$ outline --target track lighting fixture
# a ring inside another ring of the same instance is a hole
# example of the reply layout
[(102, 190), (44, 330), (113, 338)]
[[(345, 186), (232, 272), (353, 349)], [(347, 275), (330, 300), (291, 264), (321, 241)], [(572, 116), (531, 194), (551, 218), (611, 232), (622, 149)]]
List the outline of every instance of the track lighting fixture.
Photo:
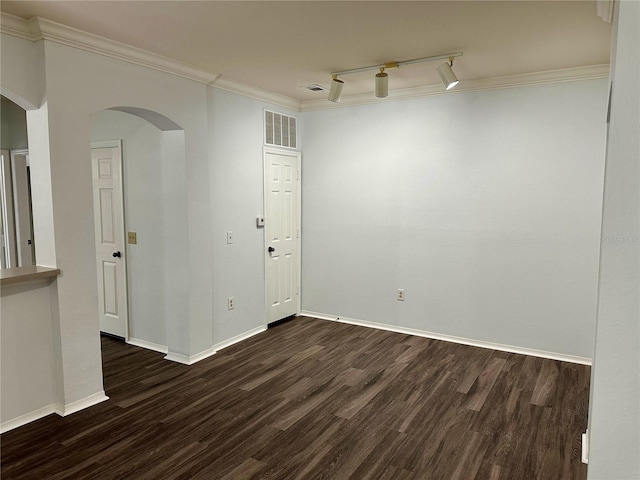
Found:
[(437, 71), (444, 86), (447, 91), (459, 83), (458, 79), (452, 69), (453, 61), (453, 57), (450, 57), (448, 63), (444, 63), (438, 67)]
[(447, 90), (458, 84), (458, 80), (452, 69), (453, 61), (454, 57), (462, 56), (462, 52), (457, 52), (444, 55), (426, 57), (409, 60), (394, 62), (342, 71), (332, 73), (332, 81), (328, 99), (333, 102), (339, 103), (344, 82), (336, 77), (343, 75), (357, 73), (374, 70), (381, 70), (375, 77), (375, 96), (378, 98), (383, 98), (388, 96), (388, 75), (384, 69), (397, 68), (403, 65), (407, 65), (437, 60), (448, 59), (448, 63), (442, 64), (437, 70), (441, 79)]
[(375, 96), (378, 98), (383, 98), (388, 96), (388, 74), (384, 72), (384, 68), (380, 68), (380, 72), (375, 76)]
[(342, 90), (344, 83), (343, 81), (337, 78), (337, 75), (333, 75), (333, 80), (332, 78), (331, 86), (328, 98), (331, 101), (336, 103), (340, 101)]

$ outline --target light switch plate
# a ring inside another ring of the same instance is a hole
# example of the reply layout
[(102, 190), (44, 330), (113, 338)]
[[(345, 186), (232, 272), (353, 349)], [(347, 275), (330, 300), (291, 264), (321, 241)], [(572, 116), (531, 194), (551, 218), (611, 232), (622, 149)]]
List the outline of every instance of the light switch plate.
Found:
[(229, 231), (227, 231), (226, 234), (227, 240), (227, 244), (233, 244), (233, 232)]
[(128, 232), (128, 243), (131, 244), (137, 244), (137, 236), (136, 232)]

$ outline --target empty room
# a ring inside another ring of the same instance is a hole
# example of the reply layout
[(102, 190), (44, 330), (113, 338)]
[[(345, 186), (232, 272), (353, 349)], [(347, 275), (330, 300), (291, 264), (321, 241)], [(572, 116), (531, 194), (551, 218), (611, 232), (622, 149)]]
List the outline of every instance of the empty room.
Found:
[(1, 189), (0, 458), (2, 479), (513, 479), (640, 480), (640, 146), (640, 3), (632, 0), (546, 1), (4, 1), (0, 2)]

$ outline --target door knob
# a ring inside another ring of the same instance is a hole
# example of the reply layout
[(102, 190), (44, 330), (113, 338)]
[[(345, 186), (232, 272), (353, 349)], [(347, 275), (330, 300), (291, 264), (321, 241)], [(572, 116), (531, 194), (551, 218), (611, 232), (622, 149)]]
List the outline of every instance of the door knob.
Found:
[(121, 256), (121, 252), (119, 251), (117, 251), (112, 254), (113, 257), (120, 258)]
[(268, 252), (271, 253), (273, 253), (275, 250), (276, 249), (271, 246), (268, 247)]

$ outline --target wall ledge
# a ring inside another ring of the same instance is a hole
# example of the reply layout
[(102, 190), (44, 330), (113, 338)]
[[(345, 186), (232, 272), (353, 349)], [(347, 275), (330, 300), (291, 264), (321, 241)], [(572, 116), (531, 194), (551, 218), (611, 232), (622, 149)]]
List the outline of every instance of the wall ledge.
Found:
[(36, 280), (40, 280), (54, 278), (60, 275), (61, 273), (60, 269), (56, 268), (34, 265), (32, 266), (16, 267), (4, 269), (0, 269), (0, 285), (4, 286)]

